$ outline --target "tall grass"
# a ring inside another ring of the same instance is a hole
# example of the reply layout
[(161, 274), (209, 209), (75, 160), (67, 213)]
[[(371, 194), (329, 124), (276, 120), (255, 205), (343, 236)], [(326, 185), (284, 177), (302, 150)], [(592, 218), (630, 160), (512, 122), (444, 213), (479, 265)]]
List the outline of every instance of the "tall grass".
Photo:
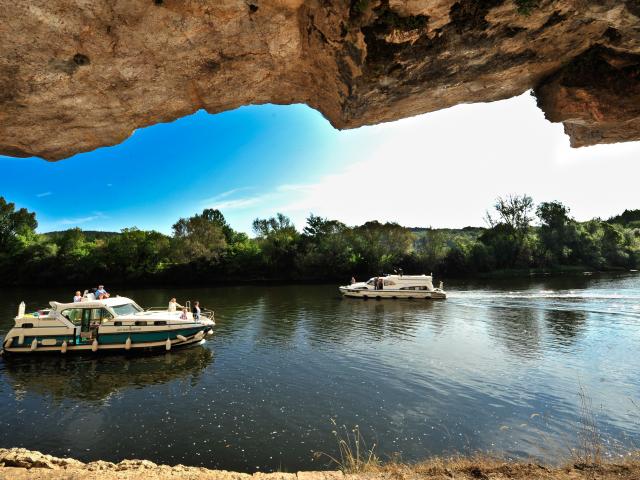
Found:
[(577, 434), (577, 447), (571, 450), (573, 459), (576, 464), (593, 466), (602, 464), (604, 447), (602, 437), (600, 433), (594, 412), (591, 398), (581, 384), (579, 392), (580, 404), (578, 429)]
[(342, 471), (345, 473), (358, 473), (374, 471), (380, 467), (381, 463), (379, 458), (375, 453), (376, 444), (374, 443), (369, 447), (357, 424), (351, 429), (344, 425), (339, 426), (334, 418), (330, 420), (335, 429), (332, 432), (337, 442), (338, 450), (337, 457), (325, 452), (315, 452), (315, 457), (326, 457)]

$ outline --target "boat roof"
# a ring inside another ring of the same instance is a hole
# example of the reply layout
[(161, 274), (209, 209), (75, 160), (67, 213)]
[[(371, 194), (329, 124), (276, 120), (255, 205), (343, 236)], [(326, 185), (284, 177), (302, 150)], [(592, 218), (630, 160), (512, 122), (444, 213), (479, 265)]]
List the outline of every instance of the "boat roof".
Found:
[(135, 303), (132, 299), (120, 296), (116, 296), (100, 300), (90, 300), (85, 297), (79, 302), (64, 303), (53, 301), (50, 302), (51, 307), (57, 310), (68, 308), (97, 308), (118, 306), (121, 305)]

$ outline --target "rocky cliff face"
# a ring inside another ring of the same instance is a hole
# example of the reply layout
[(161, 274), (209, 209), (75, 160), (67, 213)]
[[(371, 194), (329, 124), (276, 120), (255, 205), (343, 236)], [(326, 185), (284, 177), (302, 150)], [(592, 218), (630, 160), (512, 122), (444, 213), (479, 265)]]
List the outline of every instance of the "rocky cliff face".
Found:
[(274, 103), (305, 103), (321, 111), (336, 128), (347, 128), (393, 120), (463, 103), (492, 101), (512, 97), (532, 88), (549, 121), (563, 122), (574, 146), (640, 139), (640, 0), (153, 0), (111, 0), (97, 3), (78, 0), (13, 0), (0, 9), (0, 154), (19, 156), (35, 155), (54, 160), (125, 140), (136, 128), (175, 119), (202, 109), (214, 113), (249, 104)]

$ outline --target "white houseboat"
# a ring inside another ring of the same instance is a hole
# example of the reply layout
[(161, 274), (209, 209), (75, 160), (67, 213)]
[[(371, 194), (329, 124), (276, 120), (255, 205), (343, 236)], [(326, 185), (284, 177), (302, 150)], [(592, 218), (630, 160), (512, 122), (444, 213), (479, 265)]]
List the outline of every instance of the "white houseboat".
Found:
[(192, 313), (187, 313), (185, 320), (181, 312), (170, 312), (166, 309), (153, 308), (145, 311), (131, 299), (117, 296), (100, 300), (95, 298), (93, 294), (85, 292), (82, 301), (73, 303), (50, 302), (51, 307), (29, 314), (24, 313), (24, 303), (21, 304), (14, 326), (6, 335), (3, 342), (4, 353), (71, 352), (87, 352), (145, 350), (157, 348), (169, 349), (198, 343), (203, 340), (205, 335), (212, 334), (214, 323), (213, 312), (202, 311), (199, 319), (194, 319)]
[(348, 286), (340, 286), (339, 291), (343, 296), (366, 299), (370, 298), (375, 299), (382, 299), (386, 298), (397, 299), (446, 299), (446, 293), (443, 289), (442, 281), (437, 289), (433, 287), (432, 276), (422, 275), (384, 275), (386, 276), (374, 277), (365, 282), (355, 282)]

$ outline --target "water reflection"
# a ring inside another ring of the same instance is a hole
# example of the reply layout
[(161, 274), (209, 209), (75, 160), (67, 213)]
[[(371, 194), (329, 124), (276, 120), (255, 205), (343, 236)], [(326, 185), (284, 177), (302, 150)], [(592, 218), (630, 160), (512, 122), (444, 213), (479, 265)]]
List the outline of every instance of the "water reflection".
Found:
[(584, 312), (572, 310), (544, 310), (544, 319), (549, 328), (549, 331), (554, 334), (557, 343), (564, 346), (570, 346), (576, 342), (578, 337), (586, 328), (587, 316)]
[(163, 354), (154, 354), (139, 356), (103, 355), (99, 357), (77, 356), (62, 357), (58, 356), (14, 356), (3, 364), (5, 381), (12, 387), (18, 400), (28, 392), (49, 396), (57, 403), (67, 399), (74, 399), (86, 401), (103, 401), (117, 391), (166, 383), (178, 379), (189, 380), (191, 386), (197, 385), (204, 371), (214, 360), (213, 351), (200, 346), (190, 348)]
[[(131, 297), (143, 306), (164, 305), (170, 297), (196, 300), (216, 311), (216, 333), (202, 347), (151, 357), (22, 358), (15, 362), (0, 362), (0, 445), (22, 446), (60, 455), (70, 454), (85, 460), (139, 457), (162, 463), (182, 463), (235, 470), (314, 469), (326, 467), (313, 461), (312, 449), (337, 454), (330, 417), (348, 426), (358, 424), (379, 447), (382, 458), (399, 452), (406, 461), (418, 460), (427, 455), (484, 450), (503, 451), (516, 456), (540, 456), (551, 461), (564, 454), (576, 432), (580, 384), (593, 395), (593, 404), (603, 406), (598, 419), (602, 433), (640, 443), (640, 428), (629, 418), (630, 398), (638, 399), (640, 361), (635, 354), (640, 336), (640, 276), (627, 275), (594, 277), (539, 277), (493, 281), (448, 283), (450, 298), (443, 302), (342, 300), (333, 285), (234, 287), (187, 289), (145, 289), (116, 292)], [(37, 307), (69, 293), (53, 290), (1, 291), (0, 296), (0, 334), (8, 329), (20, 298)]]
[(523, 357), (528, 359), (535, 358), (540, 352), (541, 344), (542, 330), (540, 324), (540, 312), (529, 309), (498, 309), (490, 324), (494, 337), (502, 342), (510, 352), (519, 357)]

